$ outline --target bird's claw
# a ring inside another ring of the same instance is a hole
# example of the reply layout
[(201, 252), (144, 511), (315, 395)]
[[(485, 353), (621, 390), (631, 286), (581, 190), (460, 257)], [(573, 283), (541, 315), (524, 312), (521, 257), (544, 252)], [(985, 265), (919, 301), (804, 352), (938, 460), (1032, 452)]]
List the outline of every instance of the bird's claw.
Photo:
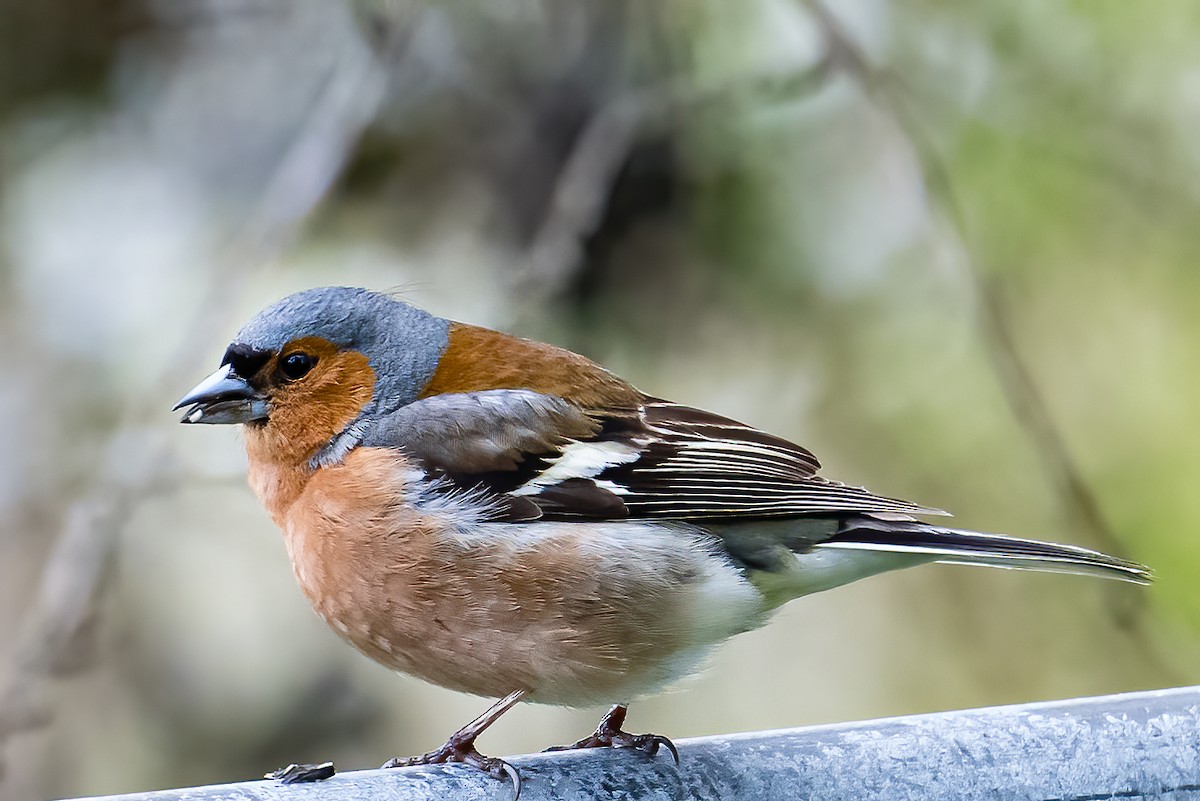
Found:
[(633, 736), (627, 746), (620, 747), (632, 747), (643, 751), (650, 756), (656, 755), (660, 746), (666, 749), (671, 755), (676, 766), (680, 764), (679, 754), (677, 748), (671, 740), (663, 735), (650, 734)]
[(392, 758), (382, 765), (382, 769), (428, 765), (459, 763), (474, 767), (494, 778), (502, 781), (507, 778), (511, 782), (513, 790), (512, 801), (519, 801), (522, 784), (520, 774), (511, 764), (502, 759), (484, 756), (474, 748), (473, 743), (457, 743), (453, 739), (438, 749), (419, 756), (403, 758)]
[(679, 766), (679, 750), (669, 738), (658, 734), (630, 734), (626, 731), (608, 728), (602, 723), (592, 734), (567, 746), (552, 746), (545, 751), (571, 751), (576, 748), (635, 748), (650, 757), (659, 752), (659, 748), (666, 748), (677, 767)]
[(513, 790), (513, 794), (512, 801), (519, 801), (522, 785), (521, 777), (513, 765), (504, 760), (496, 758), (491, 758), (485, 761), (492, 763), (490, 768), (484, 768), (492, 777), (498, 780), (503, 780), (506, 776), (511, 783)]

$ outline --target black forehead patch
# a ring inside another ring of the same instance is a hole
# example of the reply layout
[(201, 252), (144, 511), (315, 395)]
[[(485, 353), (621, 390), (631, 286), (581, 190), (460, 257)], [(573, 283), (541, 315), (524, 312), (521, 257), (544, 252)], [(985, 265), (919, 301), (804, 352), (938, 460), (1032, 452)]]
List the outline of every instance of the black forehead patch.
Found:
[(244, 378), (249, 378), (255, 375), (272, 356), (272, 352), (268, 350), (258, 349), (248, 345), (237, 343), (233, 343), (226, 351), (222, 361), (222, 365), (228, 364), (232, 366), (234, 372)]

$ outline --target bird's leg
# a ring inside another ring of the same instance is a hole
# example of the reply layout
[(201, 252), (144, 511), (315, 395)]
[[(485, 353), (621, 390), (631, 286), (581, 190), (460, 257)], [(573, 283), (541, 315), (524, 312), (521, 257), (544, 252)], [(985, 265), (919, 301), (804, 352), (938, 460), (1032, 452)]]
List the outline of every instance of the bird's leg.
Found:
[(632, 735), (622, 730), (627, 712), (627, 705), (614, 705), (601, 720), (593, 734), (567, 746), (556, 746), (546, 750), (551, 751), (590, 748), (621, 747), (635, 748), (649, 755), (656, 754), (660, 746), (666, 748), (671, 754), (676, 764), (680, 764), (678, 752), (671, 740), (664, 736), (655, 734)]
[(475, 747), (477, 737), (526, 695), (524, 690), (517, 690), (500, 700), (481, 715), (453, 734), (443, 746), (423, 755), (405, 758), (393, 758), (383, 765), (383, 769), (409, 766), (454, 763), (462, 763), (473, 766), (498, 779), (508, 778), (512, 783), (514, 791), (514, 801), (519, 797), (521, 784), (520, 776), (512, 765), (501, 759), (483, 756)]

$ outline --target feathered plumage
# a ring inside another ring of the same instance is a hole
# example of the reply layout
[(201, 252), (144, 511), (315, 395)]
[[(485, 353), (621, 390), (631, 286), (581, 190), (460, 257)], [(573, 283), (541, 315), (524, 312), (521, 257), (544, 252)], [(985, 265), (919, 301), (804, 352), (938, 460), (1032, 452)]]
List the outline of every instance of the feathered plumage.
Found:
[(435, 752), (388, 765), (462, 761), (515, 778), (513, 768), (476, 752), (473, 739), (519, 699), (575, 705), (618, 703), (583, 746), (621, 744), (653, 751), (665, 738), (623, 733), (624, 701), (656, 690), (695, 669), (714, 644), (766, 622), (772, 609), (787, 601), (886, 571), (933, 561), (1084, 574), (1145, 583), (1150, 571), (1138, 564), (1087, 549), (949, 528), (915, 519), (944, 512), (823, 478), (817, 458), (801, 446), (729, 418), (645, 395), (584, 357), (556, 347), (434, 317), (401, 301), (361, 289), (327, 288), (298, 293), (261, 312), (237, 334), (218, 370), (181, 400), (185, 423), (244, 423), (250, 484), (283, 531), (298, 581), (319, 614), (360, 651), (386, 665), (456, 689), (504, 699)]

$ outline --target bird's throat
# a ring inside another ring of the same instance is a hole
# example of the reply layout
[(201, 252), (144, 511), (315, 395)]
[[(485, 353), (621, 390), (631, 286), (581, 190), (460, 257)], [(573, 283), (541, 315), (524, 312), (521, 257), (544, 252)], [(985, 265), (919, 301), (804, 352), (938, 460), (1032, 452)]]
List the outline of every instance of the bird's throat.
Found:
[(269, 426), (246, 426), (245, 431), (245, 443), (248, 460), (247, 482), (275, 522), (281, 528), (287, 512), (300, 496), (314, 472), (307, 459), (280, 458), (278, 446), (272, 444), (277, 435)]

